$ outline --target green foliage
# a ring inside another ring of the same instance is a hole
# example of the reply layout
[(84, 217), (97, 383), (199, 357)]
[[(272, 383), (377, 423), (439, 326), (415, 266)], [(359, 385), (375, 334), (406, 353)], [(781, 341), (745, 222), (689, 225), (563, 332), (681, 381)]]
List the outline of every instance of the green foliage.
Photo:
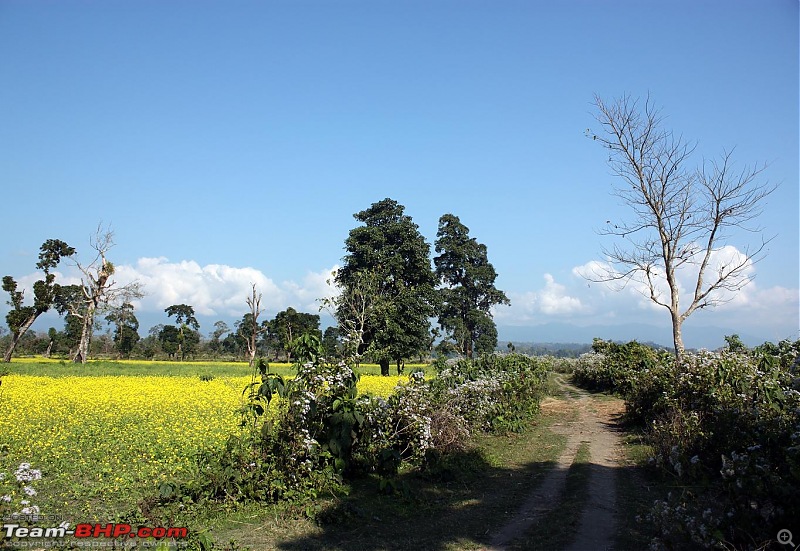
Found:
[(171, 358), (178, 352), (180, 344), (180, 331), (175, 325), (163, 325), (158, 335), (158, 340), (160, 341), (162, 350)]
[(289, 362), (292, 358), (294, 342), (304, 335), (314, 335), (318, 337), (322, 336), (319, 328), (320, 322), (320, 316), (316, 314), (312, 314), (300, 312), (291, 307), (285, 310), (277, 313), (274, 319), (268, 323), (268, 337), (271, 345), (284, 352)]
[(240, 431), (231, 435), (223, 449), (205, 450), (197, 456), (197, 466), (190, 479), (163, 484), (159, 493), (163, 502), (216, 500), (249, 501), (289, 501), (304, 511), (311, 499), (339, 489), (343, 477), (366, 472), (379, 474), (383, 492), (394, 493), (404, 490), (394, 477), (403, 465), (424, 469), (446, 458), (450, 452), (462, 450), (472, 430), (499, 432), (519, 430), (538, 409), (547, 369), (546, 363), (518, 355), (483, 357), (475, 361), (463, 360), (453, 367), (442, 367), (438, 377), (428, 380), (422, 370), (416, 370), (388, 399), (357, 395), (358, 374), (345, 364), (326, 363), (322, 343), (316, 335), (304, 335), (293, 342), (296, 376), (290, 380), (269, 371), (269, 365), (259, 358), (251, 382), (243, 391)]
[(195, 316), (193, 307), (185, 304), (179, 304), (177, 305), (172, 305), (166, 308), (165, 311), (169, 317), (175, 317), (176, 323), (182, 326), (189, 327), (195, 330), (199, 330), (199, 323)]
[[(428, 348), (430, 328), (429, 319), (433, 316), (436, 297), (434, 289), (435, 281), (429, 258), (430, 248), (409, 216), (404, 214), (404, 207), (395, 201), (387, 198), (356, 214), (355, 219), (364, 224), (351, 230), (345, 244), (347, 253), (343, 259), (343, 266), (336, 273), (335, 282), (343, 291), (344, 299), (336, 302), (336, 316), (342, 327), (358, 327), (357, 355), (368, 351), (381, 363), (384, 374), (388, 375), (389, 361), (413, 357)], [(375, 285), (368, 293), (377, 299), (363, 313), (363, 318), (349, 306), (365, 297), (352, 296), (362, 286), (365, 273), (373, 274), (370, 280)]]
[(459, 352), (468, 358), (472, 358), (473, 349), (480, 353), (490, 353), (497, 346), (497, 332), (489, 308), (498, 304), (510, 304), (504, 293), (496, 288), (494, 284), (497, 275), (493, 266), (488, 260), (486, 246), (469, 237), (469, 229), (462, 224), (457, 216), (446, 214), (440, 218), (435, 249), (439, 255), (434, 258), (435, 274), (441, 285), (439, 291), (439, 324), (455, 342)]
[(171, 331), (164, 334), (164, 338), (159, 337), (165, 347), (165, 351), (171, 356), (177, 355), (182, 361), (188, 353), (190, 356), (196, 348), (200, 341), (200, 337), (197, 331), (199, 328), (199, 323), (195, 317), (193, 307), (185, 304), (179, 304), (167, 307), (165, 311), (169, 317), (175, 317), (176, 323), (180, 325), (177, 329), (177, 334)]
[(743, 352), (747, 351), (747, 348), (741, 340), (738, 334), (732, 334), (734, 335), (725, 336), (724, 339), (727, 345), (727, 350), (731, 352)]
[(437, 378), (431, 381), (434, 400), (451, 413), (456, 413), (466, 420), (471, 430), (477, 429), (495, 432), (519, 432), (538, 410), (540, 400), (544, 392), (548, 363), (540, 359), (517, 354), (501, 355), (485, 355), (475, 360), (459, 360), (449, 365), (440, 360), (435, 364), (440, 369)]
[(343, 353), (342, 332), (339, 327), (330, 326), (325, 329), (322, 340), (325, 356), (330, 359), (341, 358)]
[(134, 308), (132, 304), (128, 302), (124, 302), (118, 307), (113, 309), (110, 313), (106, 315), (106, 320), (115, 326), (114, 339), (115, 346), (121, 357), (127, 358), (140, 338), (138, 333), (139, 323), (133, 312)]
[(260, 358), (255, 364), (257, 372), (253, 381), (243, 391), (244, 403), (240, 410), (242, 431), (231, 436), (223, 450), (206, 451), (199, 455), (197, 471), (189, 481), (182, 484), (172, 483), (162, 488), (162, 499), (169, 500), (186, 498), (194, 501), (206, 499), (274, 501), (280, 499), (300, 504), (314, 498), (321, 492), (336, 490), (339, 484), (339, 475), (346, 470), (364, 421), (356, 388), (358, 375), (345, 365), (326, 364), (321, 359), (321, 342), (315, 334), (296, 338), (293, 350), (302, 363), (295, 364), (296, 376), (290, 380), (269, 372), (269, 365)]
[(48, 311), (54, 305), (58, 306), (59, 313), (63, 311), (58, 300), (61, 287), (55, 281), (55, 275), (49, 272), (56, 267), (62, 258), (75, 255), (75, 249), (60, 240), (49, 239), (40, 246), (39, 261), (35, 266), (44, 272), (44, 278), (36, 281), (33, 285), (33, 304), (28, 306), (24, 305), (24, 291), (18, 290), (18, 285), (12, 276), (4, 276), (2, 280), (2, 287), (9, 295), (8, 305), (12, 307), (6, 315), (6, 321), (12, 336), (11, 343), (4, 357), (4, 361), (9, 362), (18, 341), (40, 315)]
[(659, 352), (648, 346), (634, 341), (623, 344), (595, 339), (592, 346), (594, 355), (583, 355), (573, 374), (575, 384), (594, 390), (601, 390), (619, 393), (625, 396), (631, 391), (634, 379), (638, 373), (658, 368), (668, 357), (665, 351)]
[(654, 451), (656, 462), (682, 481), (683, 490), (655, 503), (649, 518), (662, 533), (663, 542), (673, 547), (734, 545), (743, 548), (772, 539), (780, 528), (790, 526), (800, 513), (796, 497), (800, 492), (800, 395), (794, 370), (800, 357), (800, 342), (784, 341), (777, 345), (767, 343), (751, 351), (741, 347), (734, 336), (727, 339), (728, 347), (720, 353), (703, 352), (685, 355), (681, 364), (676, 365), (671, 357), (643, 349), (638, 343), (619, 344), (595, 342), (595, 352), (575, 370), (575, 381), (596, 388), (603, 388), (623, 394), (630, 419), (646, 427), (647, 438)]

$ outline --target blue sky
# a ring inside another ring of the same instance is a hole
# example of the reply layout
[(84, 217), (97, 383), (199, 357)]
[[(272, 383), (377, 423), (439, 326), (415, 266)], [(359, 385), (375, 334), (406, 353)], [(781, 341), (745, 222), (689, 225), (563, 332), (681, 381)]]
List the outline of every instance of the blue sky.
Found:
[[(609, 220), (623, 219), (628, 212), (611, 193), (613, 183), (604, 152), (583, 133), (594, 127), (592, 97), (651, 96), (667, 116), (667, 125), (698, 145), (697, 162), (733, 148), (738, 165), (768, 162), (763, 181), (779, 184), (759, 219), (771, 240), (768, 258), (754, 266), (755, 281), (726, 307), (693, 315), (685, 340), (692, 346), (691, 326), (721, 326), (762, 339), (798, 338), (798, 317), (798, 4), (797, 0), (680, 2), (631, 1), (499, 2), (478, 1), (120, 2), (6, 0), (0, 6), (0, 173), (4, 209), (0, 219), (2, 272), (32, 282), (38, 247), (47, 238), (62, 238), (87, 256), (89, 238), (100, 221), (113, 227), (117, 244), (110, 254), (121, 282), (135, 277), (146, 284), (148, 295), (138, 306), (143, 319), (165, 323), (164, 307), (176, 303), (194, 304), (210, 332), (214, 320), (240, 318), (250, 281), (260, 285), (269, 316), (288, 306), (313, 312), (316, 298), (330, 292), (324, 280), (342, 258), (344, 239), (356, 223), (351, 215), (388, 196), (400, 202), (432, 245), (440, 215), (453, 212), (487, 248), (513, 306), (495, 312), (500, 326), (650, 324), (668, 327), (667, 311), (649, 306), (632, 288), (617, 293), (580, 277), (581, 267), (602, 259), (601, 246), (610, 244), (596, 232)], [(752, 236), (735, 234), (730, 243), (743, 251)], [(35, 325), (39, 330), (62, 323), (49, 317)], [(64, 266), (65, 281), (76, 274)]]

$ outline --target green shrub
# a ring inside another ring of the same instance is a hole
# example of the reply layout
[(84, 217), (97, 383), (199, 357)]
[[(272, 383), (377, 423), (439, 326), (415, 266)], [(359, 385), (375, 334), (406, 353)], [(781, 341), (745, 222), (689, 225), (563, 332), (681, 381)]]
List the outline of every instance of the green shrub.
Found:
[(661, 366), (669, 357), (665, 351), (657, 351), (646, 345), (633, 341), (623, 344), (595, 339), (592, 348), (592, 353), (582, 355), (573, 373), (573, 380), (577, 385), (593, 390), (614, 392), (625, 396), (633, 391), (636, 379), (639, 374)]
[(356, 395), (357, 374), (348, 365), (324, 362), (313, 341), (300, 343), (307, 350), (294, 349), (303, 362), (296, 365), (297, 376), (288, 380), (269, 372), (266, 364), (258, 362), (253, 382), (245, 388), (240, 431), (231, 435), (223, 449), (204, 451), (198, 455), (194, 472), (188, 480), (165, 483), (159, 488), (162, 502), (196, 502), (205, 500), (252, 501), (287, 500), (303, 506), (323, 492), (339, 491), (342, 478), (360, 472), (378, 473), (387, 492), (396, 488), (394, 477), (402, 465), (430, 468), (433, 461), (446, 461), (450, 452), (464, 449), (471, 433), (476, 430), (517, 431), (538, 411), (549, 363), (520, 355), (486, 356), (474, 361), (461, 360), (450, 366), (440, 364), (438, 377), (426, 379), (423, 371), (411, 372), (407, 383), (399, 386), (389, 398)]
[(670, 537), (663, 538), (671, 545), (707, 545), (710, 538), (719, 544), (724, 541), (739, 547), (757, 546), (773, 538), (779, 529), (790, 525), (800, 513), (796, 498), (800, 493), (800, 466), (798, 452), (800, 433), (800, 394), (792, 388), (793, 376), (785, 367), (793, 362), (772, 353), (772, 347), (751, 352), (743, 351), (704, 352), (688, 355), (678, 369), (663, 369), (640, 375), (633, 379), (631, 396), (644, 403), (643, 394), (654, 399), (651, 408), (642, 408), (643, 417), (651, 420), (649, 438), (654, 448), (657, 461), (685, 481), (687, 490), (655, 505), (652, 517)]
[(450, 365), (437, 363), (438, 375), (430, 384), (434, 402), (464, 418), (471, 430), (476, 429), (497, 432), (513, 432), (521, 430), (538, 410), (540, 401), (544, 393), (546, 376), (551, 364), (546, 358), (535, 358), (519, 354), (481, 356), (476, 360), (459, 360)]
[(783, 341), (777, 345), (767, 343), (750, 351), (730, 337), (727, 349), (719, 353), (703, 352), (686, 355), (681, 365), (676, 365), (672, 357), (634, 342), (623, 345), (595, 340), (594, 353), (581, 358), (574, 372), (575, 382), (589, 388), (612, 391), (624, 395), (628, 419), (643, 426), (657, 462), (680, 480), (680, 491), (656, 502), (648, 518), (662, 535), (653, 545), (667, 548), (712, 547), (759, 548), (774, 539), (779, 529), (793, 525), (800, 514), (800, 397), (797, 375), (800, 342)]

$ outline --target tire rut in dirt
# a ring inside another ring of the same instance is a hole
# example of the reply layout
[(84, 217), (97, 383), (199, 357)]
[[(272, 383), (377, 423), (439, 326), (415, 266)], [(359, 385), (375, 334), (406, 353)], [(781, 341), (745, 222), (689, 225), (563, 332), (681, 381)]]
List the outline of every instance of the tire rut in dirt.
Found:
[(501, 551), (530, 529), (548, 512), (558, 507), (563, 497), (567, 474), (574, 461), (579, 447), (584, 442), (589, 444), (590, 459), (588, 485), (588, 498), (581, 511), (577, 529), (571, 543), (564, 548), (570, 551), (601, 551), (613, 548), (613, 541), (616, 528), (616, 474), (620, 444), (620, 437), (612, 418), (619, 413), (619, 404), (615, 402), (605, 403), (592, 398), (590, 394), (565, 382), (561, 376), (554, 381), (563, 393), (565, 401), (572, 404), (579, 415), (577, 421), (554, 426), (554, 431), (567, 436), (567, 444), (555, 467), (547, 473), (541, 484), (529, 497), (513, 517), (493, 535), (487, 551)]

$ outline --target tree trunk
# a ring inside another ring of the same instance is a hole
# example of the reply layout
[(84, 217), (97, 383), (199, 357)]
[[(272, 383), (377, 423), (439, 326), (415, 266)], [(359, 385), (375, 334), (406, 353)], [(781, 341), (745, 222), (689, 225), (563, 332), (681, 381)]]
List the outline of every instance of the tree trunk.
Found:
[(251, 342), (248, 342), (248, 357), (249, 367), (251, 368), (254, 366), (255, 362), (256, 348), (255, 346), (251, 346)]
[(55, 342), (51, 339), (49, 342), (48, 346), (44, 355), (45, 358), (50, 358), (51, 354), (52, 347), (54, 343)]
[(17, 332), (13, 333), (12, 336), (11, 342), (4, 356), (4, 363), (10, 363), (13, 353), (18, 343), (21, 338), (34, 322), (38, 315), (33, 315), (24, 322)]
[(683, 360), (684, 354), (684, 346), (682, 338), (682, 322), (677, 314), (678, 313), (672, 313), (673, 340), (675, 351), (676, 365), (679, 369)]
[(84, 315), (81, 337), (76, 353), (73, 359), (73, 363), (80, 363), (85, 364), (88, 358), (90, 344), (92, 335), (92, 331), (94, 320), (94, 308), (90, 307)]
[(383, 376), (389, 376), (389, 363), (390, 363), (388, 358), (380, 358), (379, 363), (382, 377)]

